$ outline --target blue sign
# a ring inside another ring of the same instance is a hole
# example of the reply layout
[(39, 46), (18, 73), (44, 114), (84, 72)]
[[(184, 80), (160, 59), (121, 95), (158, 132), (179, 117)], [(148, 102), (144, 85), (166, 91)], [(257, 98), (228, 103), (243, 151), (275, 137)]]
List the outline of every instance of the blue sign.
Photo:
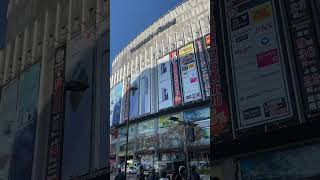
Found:
[(4, 48), (5, 40), (6, 36), (7, 22), (7, 13), (8, 5), (9, 1), (7, 0), (1, 0), (0, 3), (0, 49)]

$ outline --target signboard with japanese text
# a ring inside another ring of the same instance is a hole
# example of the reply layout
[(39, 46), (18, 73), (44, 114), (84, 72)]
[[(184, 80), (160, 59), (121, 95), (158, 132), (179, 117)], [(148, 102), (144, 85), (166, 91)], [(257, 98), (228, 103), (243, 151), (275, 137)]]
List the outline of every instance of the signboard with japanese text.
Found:
[(244, 128), (270, 122), (288, 118), (292, 116), (291, 100), (289, 94), (286, 72), (279, 36), (278, 26), (275, 16), (274, 4), (273, 0), (252, 0), (241, 2), (241, 4), (237, 1), (228, 1), (226, 12), (227, 12), (228, 32), (230, 45), (231, 61), (236, 107), (239, 128)]
[(158, 94), (159, 110), (168, 108), (173, 106), (173, 101), (172, 84), (172, 80), (171, 67), (169, 59), (169, 55), (167, 55), (157, 61), (158, 65), (157, 64), (158, 76)]
[(310, 1), (302, 0), (286, 0), (288, 8), (288, 14), (289, 26), (291, 34), (293, 40), (294, 54), (296, 60), (299, 77), (300, 85), (302, 92), (303, 103), (306, 115), (309, 117), (320, 113), (320, 77), (319, 46), (319, 42), (316, 35), (316, 30), (315, 25), (313, 21), (311, 9)]
[(180, 105), (182, 102), (182, 96), (180, 82), (181, 82), (180, 79), (179, 64), (178, 55), (178, 51), (174, 51), (170, 53), (169, 56), (171, 63), (172, 67), (173, 85), (173, 91), (174, 95), (173, 96), (174, 106)]
[(194, 101), (202, 99), (199, 76), (197, 66), (194, 50), (194, 47), (192, 43), (191, 43), (179, 49), (179, 55), (181, 74), (182, 83), (183, 95), (183, 99), (185, 103)]

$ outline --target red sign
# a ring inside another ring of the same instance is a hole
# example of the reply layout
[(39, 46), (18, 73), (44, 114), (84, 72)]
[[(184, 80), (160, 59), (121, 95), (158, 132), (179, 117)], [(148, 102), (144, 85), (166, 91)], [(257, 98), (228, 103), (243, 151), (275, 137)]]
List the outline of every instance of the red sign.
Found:
[(172, 64), (173, 79), (174, 91), (174, 105), (176, 106), (182, 103), (182, 98), (180, 86), (178, 64), (179, 63), (178, 60), (177, 55), (178, 57), (178, 51), (174, 51), (169, 54), (169, 57)]

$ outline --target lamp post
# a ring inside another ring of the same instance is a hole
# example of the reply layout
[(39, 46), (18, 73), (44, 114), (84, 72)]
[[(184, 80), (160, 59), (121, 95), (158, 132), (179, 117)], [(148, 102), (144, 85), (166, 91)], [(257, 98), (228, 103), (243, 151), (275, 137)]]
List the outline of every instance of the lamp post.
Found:
[(137, 91), (137, 87), (135, 86), (131, 87), (130, 83), (131, 77), (132, 76), (128, 76), (127, 81), (128, 86), (129, 84), (129, 92), (128, 99), (129, 97), (128, 110), (128, 118), (126, 124), (126, 138), (125, 159), (125, 166), (124, 170), (125, 178), (127, 177), (127, 163), (128, 149), (128, 145), (129, 131), (129, 127), (130, 111), (130, 96), (131, 92), (135, 91), (136, 89)]
[(187, 127), (194, 127), (198, 125), (198, 124), (193, 123), (191, 122), (179, 121), (179, 118), (175, 117), (170, 117), (169, 120), (178, 122), (179, 124), (184, 126), (184, 151), (186, 155), (187, 167), (187, 178), (191, 177), (190, 176), (189, 159), (188, 153), (188, 149), (187, 145), (188, 147), (187, 133), (186, 131)]

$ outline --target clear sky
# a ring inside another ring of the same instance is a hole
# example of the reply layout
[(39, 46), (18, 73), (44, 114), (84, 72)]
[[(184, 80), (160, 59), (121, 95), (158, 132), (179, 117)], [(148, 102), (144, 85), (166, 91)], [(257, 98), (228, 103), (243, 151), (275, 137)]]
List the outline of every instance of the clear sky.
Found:
[(111, 39), (110, 44), (111, 48), (110, 53), (111, 62), (119, 52), (130, 42), (139, 34), (143, 31), (161, 16), (174, 7), (184, 1), (182, 0), (111, 0), (110, 3), (111, 12), (110, 15), (110, 29), (111, 27), (110, 33)]

